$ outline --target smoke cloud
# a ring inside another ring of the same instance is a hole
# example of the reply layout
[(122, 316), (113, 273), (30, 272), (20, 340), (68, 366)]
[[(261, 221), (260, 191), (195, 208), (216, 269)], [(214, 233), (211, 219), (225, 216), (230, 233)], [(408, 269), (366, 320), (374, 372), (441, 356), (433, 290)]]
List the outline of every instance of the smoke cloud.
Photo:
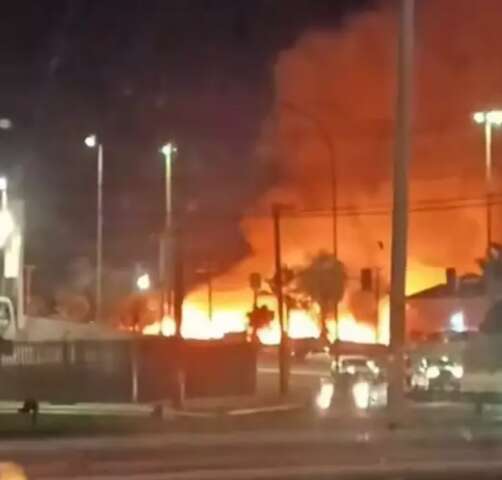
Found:
[[(275, 101), (269, 117), (264, 121), (256, 155), (276, 177), (275, 185), (259, 199), (256, 209), (263, 211), (276, 201), (292, 205), (295, 213), (287, 214), (283, 222), (283, 262), (292, 266), (303, 264), (309, 256), (322, 249), (329, 249), (332, 243), (329, 211), (331, 203), (330, 161), (336, 165), (339, 257), (348, 268), (350, 289), (357, 290), (359, 268), (380, 267), (384, 285), (388, 280), (390, 249), (390, 214), (396, 84), (397, 13), (383, 1), (381, 8), (351, 17), (337, 31), (313, 30), (302, 34), (292, 47), (279, 53), (274, 69)], [(410, 169), (410, 212), (408, 293), (444, 280), (444, 267), (455, 266), (462, 272), (476, 270), (475, 260), (484, 254), (484, 145), (482, 128), (472, 122), (472, 113), (482, 109), (502, 107), (502, 64), (499, 48), (502, 1), (485, 0), (481, 3), (470, 0), (423, 0), (417, 3), (413, 143), (413, 157)], [(268, 275), (273, 269), (272, 219), (245, 216), (242, 227), (253, 253), (219, 281), (223, 284), (246, 285), (248, 276), (253, 270)], [(499, 191), (502, 153), (502, 131), (494, 133), (494, 189)], [(494, 207), (494, 236), (498, 239), (502, 228), (500, 220), (501, 208)], [(222, 300), (242, 299), (242, 290), (235, 291)], [(306, 210), (323, 210), (322, 214), (299, 214)]]
[[(276, 105), (263, 130), (267, 145), (260, 144), (260, 150), (279, 177), (278, 183), (261, 200), (261, 206), (276, 201), (293, 203), (297, 209), (330, 209), (331, 200), (330, 161), (335, 162), (337, 185), (337, 203), (341, 209), (338, 228), (340, 258), (351, 268), (388, 263), (390, 226), (389, 215), (376, 215), (368, 210), (390, 210), (396, 82), (397, 16), (393, 9), (385, 7), (353, 17), (339, 31), (310, 31), (302, 35), (293, 47), (280, 53), (275, 66)], [(470, 0), (427, 0), (418, 3), (416, 31), (414, 139), (410, 181), (410, 289), (414, 289), (415, 278), (423, 278), (422, 284), (436, 277), (435, 270), (450, 265), (466, 270), (474, 268), (474, 260), (484, 252), (484, 212), (481, 206), (484, 191), (483, 130), (472, 122), (472, 113), (477, 110), (502, 106), (502, 65), (498, 44), (502, 2), (487, 0), (481, 5)], [(306, 253), (330, 245), (330, 219), (312, 217), (285, 221), (284, 248), (290, 261), (299, 261)], [(257, 230), (262, 230), (253, 220), (245, 220), (245, 229), (258, 257), (267, 249)], [(502, 143), (495, 132), (494, 144), (495, 184), (499, 186), (498, 159), (502, 154)], [(343, 206), (352, 206), (361, 213), (343, 216)], [(494, 231), (498, 234), (500, 210), (496, 207)], [(384, 252), (378, 246), (378, 241), (384, 244)]]

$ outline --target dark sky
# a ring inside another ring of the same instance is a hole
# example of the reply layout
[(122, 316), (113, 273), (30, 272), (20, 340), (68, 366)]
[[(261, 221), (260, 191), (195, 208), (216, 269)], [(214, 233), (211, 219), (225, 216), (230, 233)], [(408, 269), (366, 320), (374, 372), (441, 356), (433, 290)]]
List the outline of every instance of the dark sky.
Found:
[(156, 246), (152, 235), (159, 230), (162, 219), (163, 179), (162, 160), (156, 150), (166, 139), (175, 138), (179, 148), (178, 164), (182, 165), (179, 182), (184, 205), (197, 214), (190, 224), (195, 258), (215, 257), (223, 267), (246, 253), (246, 245), (239, 231), (237, 218), (224, 218), (229, 211), (238, 215), (272, 179), (258, 167), (252, 152), (263, 120), (273, 100), (273, 67), (278, 51), (292, 45), (300, 33), (312, 27), (336, 28), (343, 16), (371, 2), (361, 0), (20, 0), (3, 2), (0, 24), (0, 116), (12, 118), (15, 129), (0, 133), (0, 169), (12, 178), (15, 189), (27, 199), (28, 227), (28, 261), (37, 264), (50, 279), (49, 271), (56, 276), (75, 255), (93, 255), (95, 228), (95, 154), (84, 147), (81, 140), (89, 132), (97, 131), (105, 144), (105, 255), (108, 264), (126, 267), (139, 260), (153, 260)]

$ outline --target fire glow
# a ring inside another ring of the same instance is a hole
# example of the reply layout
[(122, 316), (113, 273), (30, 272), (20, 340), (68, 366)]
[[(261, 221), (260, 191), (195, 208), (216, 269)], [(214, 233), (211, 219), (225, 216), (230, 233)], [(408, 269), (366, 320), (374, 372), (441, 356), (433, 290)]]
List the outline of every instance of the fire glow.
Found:
[[(181, 333), (184, 338), (204, 340), (211, 339), (222, 339), (225, 335), (233, 333), (245, 333), (249, 331), (247, 313), (251, 308), (250, 290), (239, 289), (232, 293), (236, 296), (225, 297), (214, 308), (212, 319), (209, 319), (205, 297), (205, 290), (201, 288), (190, 294), (184, 303)], [(339, 329), (333, 318), (328, 318), (328, 336), (331, 341), (335, 341), (338, 331), (341, 340), (362, 343), (374, 343), (389, 344), (389, 304), (388, 297), (384, 296), (379, 303), (378, 325), (359, 321), (343, 302), (339, 308)], [(320, 338), (320, 326), (318, 316), (315, 310), (292, 309), (289, 313), (288, 334), (291, 339)], [(412, 261), (407, 284), (407, 294), (413, 293), (443, 280), (443, 270), (436, 268), (428, 268)], [(142, 331), (145, 335), (154, 335), (173, 336), (175, 331), (174, 319), (167, 315), (160, 325), (158, 321), (145, 326)], [(263, 345), (277, 345), (280, 340), (280, 327), (276, 316), (272, 323), (258, 331), (258, 338)], [(267, 305), (271, 310), (276, 311), (276, 304), (274, 298), (266, 297), (259, 302)]]
[[(183, 310), (183, 321), (180, 334), (185, 338), (204, 340), (209, 339), (222, 339), (226, 334), (235, 333), (244, 333), (249, 329), (244, 305), (239, 309), (221, 309), (214, 312), (212, 320), (208, 318), (207, 312), (196, 303), (189, 300), (185, 303)], [(340, 325), (338, 330), (341, 340), (365, 343), (386, 342), (389, 336), (384, 333), (385, 329), (379, 328), (357, 321), (350, 312), (342, 311), (339, 317)], [(320, 326), (315, 314), (304, 310), (291, 310), (289, 317), (288, 333), (290, 338), (294, 339), (309, 338), (320, 338)], [(175, 329), (174, 320), (169, 316), (165, 316), (161, 324), (156, 322), (144, 327), (143, 333), (147, 335), (157, 335), (170, 336), (174, 335)], [(263, 345), (277, 345), (280, 340), (280, 327), (278, 322), (275, 318), (270, 325), (258, 331), (258, 338)], [(328, 322), (329, 338), (334, 341), (337, 332), (336, 323), (331, 318)], [(380, 308), (382, 316), (388, 310), (385, 305)], [(380, 323), (388, 325), (388, 320)]]

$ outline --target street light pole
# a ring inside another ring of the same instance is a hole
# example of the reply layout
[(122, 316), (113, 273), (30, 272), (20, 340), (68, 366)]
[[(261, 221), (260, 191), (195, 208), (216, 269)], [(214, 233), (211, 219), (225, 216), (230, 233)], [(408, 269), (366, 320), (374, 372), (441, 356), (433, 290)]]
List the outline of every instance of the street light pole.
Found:
[(486, 200), (486, 230), (487, 252), (488, 254), (492, 241), (492, 223), (491, 200), (491, 190), (492, 168), (492, 125), (490, 121), (485, 121), (485, 176)]
[(486, 232), (487, 254), (488, 254), (493, 240), (492, 223), (492, 207), (491, 203), (492, 199), (492, 130), (493, 126), (498, 126), (502, 125), (502, 110), (492, 110), (490, 111), (483, 111), (477, 112), (472, 116), (475, 122), (484, 126), (485, 154), (485, 204)]
[[(162, 270), (163, 275), (162, 282), (163, 286), (162, 299), (162, 318), (164, 318), (166, 313), (171, 314), (173, 305), (172, 285), (173, 273), (172, 265), (173, 263), (173, 236), (172, 222), (173, 218), (172, 197), (172, 164), (174, 153), (178, 152), (173, 142), (169, 142), (161, 147), (161, 152), (164, 157), (165, 167), (165, 208), (164, 231), (164, 238), (161, 247), (164, 251), (163, 256), (164, 267)], [(168, 311), (165, 311), (165, 301), (167, 297)]]
[(98, 172), (97, 185), (97, 242), (96, 246), (97, 256), (96, 281), (96, 316), (97, 321), (102, 321), (102, 281), (103, 273), (102, 275), (103, 253), (103, 146), (100, 142), (98, 146), (98, 163), (97, 168)]
[(86, 137), (84, 141), (85, 145), (90, 148), (97, 148), (97, 206), (96, 229), (96, 278), (95, 305), (96, 321), (102, 321), (102, 275), (103, 251), (103, 144), (99, 142), (96, 135), (93, 134)]
[[(307, 120), (313, 124), (317, 130), (322, 140), (328, 148), (329, 162), (330, 193), (331, 195), (330, 203), (331, 211), (331, 231), (332, 253), (335, 259), (338, 259), (338, 226), (337, 215), (338, 193), (338, 187), (336, 167), (335, 147), (333, 142), (331, 133), (317, 117), (305, 111), (293, 103), (288, 101), (281, 101), (280, 107), (293, 113)], [(334, 302), (334, 309), (335, 331), (336, 342), (339, 342), (340, 331), (339, 326), (338, 303)], [(338, 368), (338, 347), (335, 351), (336, 368)]]

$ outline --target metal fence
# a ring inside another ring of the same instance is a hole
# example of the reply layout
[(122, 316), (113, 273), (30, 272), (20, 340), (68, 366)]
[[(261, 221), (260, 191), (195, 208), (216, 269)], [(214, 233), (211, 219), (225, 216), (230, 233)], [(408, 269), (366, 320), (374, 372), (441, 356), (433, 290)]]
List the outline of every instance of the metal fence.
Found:
[(23, 400), (28, 398), (59, 403), (96, 402), (127, 402), (131, 401), (152, 402), (170, 399), (175, 393), (177, 377), (181, 372), (187, 397), (202, 397), (253, 394), (256, 384), (256, 352), (252, 344), (242, 343), (178, 341), (174, 339), (158, 337), (142, 337), (128, 340), (21, 343), (15, 343), (12, 356), (1, 357), (0, 378), (0, 400)]

